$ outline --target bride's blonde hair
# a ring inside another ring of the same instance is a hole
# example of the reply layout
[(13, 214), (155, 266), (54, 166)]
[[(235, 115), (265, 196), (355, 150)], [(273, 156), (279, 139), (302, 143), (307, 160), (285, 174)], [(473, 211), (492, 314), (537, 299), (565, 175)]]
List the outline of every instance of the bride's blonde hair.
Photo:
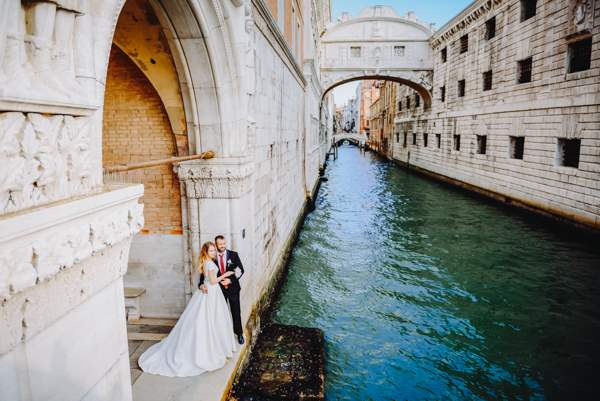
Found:
[(209, 256), (208, 252), (211, 246), (216, 247), (214, 243), (210, 241), (206, 241), (202, 246), (200, 252), (198, 270), (200, 274), (204, 274), (204, 265), (206, 261), (211, 260), (210, 256)]

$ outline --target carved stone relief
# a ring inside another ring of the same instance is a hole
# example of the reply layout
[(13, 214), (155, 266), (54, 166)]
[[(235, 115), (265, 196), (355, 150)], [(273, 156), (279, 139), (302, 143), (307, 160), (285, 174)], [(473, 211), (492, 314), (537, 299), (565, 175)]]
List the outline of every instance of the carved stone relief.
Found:
[(90, 192), (101, 184), (92, 180), (91, 167), (89, 121), (88, 117), (77, 117), (57, 115), (49, 116), (33, 113), (8, 112), (10, 113), (0, 113), (0, 165), (11, 167), (0, 170), (0, 214), (11, 212)]
[(92, 24), (79, 6), (79, 1), (69, 0), (35, 1), (4, 0), (0, 6), (0, 102), (4, 109), (23, 110), (22, 106), (11, 108), (11, 104), (31, 104), (83, 108), (95, 108)]
[(579, 33), (587, 33), (592, 31), (594, 14), (594, 0), (570, 0), (569, 5), (569, 23), (568, 34), (571, 35)]
[(253, 172), (253, 168), (251, 164), (243, 164), (203, 165), (189, 162), (180, 164), (177, 169), (178, 178), (185, 182), (187, 197), (195, 199), (204, 199), (237, 198), (251, 189), (251, 177)]

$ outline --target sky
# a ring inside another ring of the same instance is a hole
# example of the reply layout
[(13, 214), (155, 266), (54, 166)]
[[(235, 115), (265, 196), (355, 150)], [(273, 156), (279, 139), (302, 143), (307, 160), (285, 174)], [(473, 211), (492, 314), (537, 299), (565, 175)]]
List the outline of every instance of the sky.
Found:
[[(385, 5), (392, 6), (399, 15), (405, 15), (407, 11), (414, 11), (417, 18), (425, 22), (434, 23), (437, 30), (470, 4), (473, 0), (424, 0), (410, 1), (406, 0), (388, 1), (356, 0), (331, 0), (332, 6), (332, 21), (335, 22), (342, 12), (347, 11), (353, 16), (357, 16), (363, 8), (373, 5)], [(347, 103), (348, 99), (354, 97), (355, 89), (359, 82), (352, 82), (334, 89), (333, 93), (336, 107)]]

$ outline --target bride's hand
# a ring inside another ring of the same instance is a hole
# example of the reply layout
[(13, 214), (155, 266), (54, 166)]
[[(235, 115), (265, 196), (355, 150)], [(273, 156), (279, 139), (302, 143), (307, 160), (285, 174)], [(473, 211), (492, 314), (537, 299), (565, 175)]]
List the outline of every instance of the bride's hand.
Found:
[(227, 285), (231, 284), (231, 280), (229, 279), (224, 279), (223, 281), (222, 279), (222, 284), (225, 286), (229, 286)]
[(234, 274), (234, 272), (230, 271), (225, 272), (222, 276), (227, 277), (228, 277)]

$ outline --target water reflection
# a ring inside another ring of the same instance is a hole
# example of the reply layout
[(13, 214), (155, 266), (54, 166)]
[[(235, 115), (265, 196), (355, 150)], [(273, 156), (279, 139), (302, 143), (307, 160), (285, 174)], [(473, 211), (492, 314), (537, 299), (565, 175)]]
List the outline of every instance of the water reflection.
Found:
[(595, 399), (594, 372), (600, 371), (600, 346), (596, 340), (600, 333), (600, 253), (596, 246), (598, 240), (539, 218), (483, 200), (400, 169), (369, 154), (361, 155), (356, 148), (343, 147), (328, 172), (329, 181), (323, 184), (315, 211), (308, 217), (291, 260), (290, 272), (272, 318), (278, 322), (324, 328), (327, 344), (327, 394), (329, 400), (352, 400), (489, 399), (524, 400)]

